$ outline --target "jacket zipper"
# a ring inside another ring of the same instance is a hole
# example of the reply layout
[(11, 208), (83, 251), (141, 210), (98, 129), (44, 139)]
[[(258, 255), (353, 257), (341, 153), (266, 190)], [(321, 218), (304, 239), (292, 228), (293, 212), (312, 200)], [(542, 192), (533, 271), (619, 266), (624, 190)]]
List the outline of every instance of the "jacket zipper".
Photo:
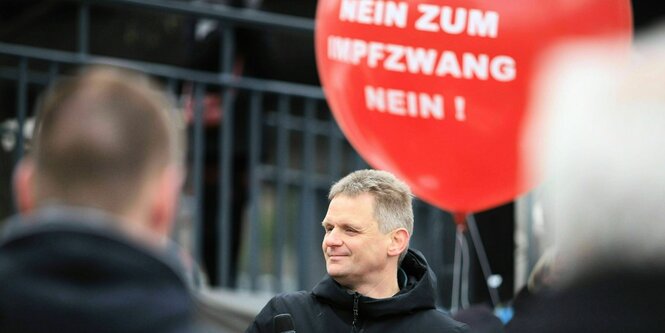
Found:
[(353, 308), (353, 315), (352, 328), (352, 332), (356, 332), (358, 331), (356, 326), (358, 319), (359, 314), (358, 303), (360, 295), (358, 292), (354, 293)]

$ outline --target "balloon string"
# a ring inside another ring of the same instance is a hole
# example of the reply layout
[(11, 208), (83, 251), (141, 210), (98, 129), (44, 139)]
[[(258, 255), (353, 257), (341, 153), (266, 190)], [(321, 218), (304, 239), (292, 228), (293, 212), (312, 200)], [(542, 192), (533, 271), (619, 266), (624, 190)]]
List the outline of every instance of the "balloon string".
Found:
[(451, 304), (451, 312), (455, 312), (459, 309), (460, 287), (461, 272), (462, 260), (461, 256), (462, 256), (463, 229), (458, 225), (456, 233), (456, 238), (454, 254), (453, 273), (452, 291)]
[(462, 259), (462, 268), (461, 289), (461, 293), (460, 300), (462, 309), (470, 307), (469, 296), (469, 283), (470, 261), (470, 257), (468, 243), (466, 239), (462, 233), (461, 241)]
[(476, 224), (473, 214), (469, 214), (467, 218), (467, 224), (469, 228), (470, 235), (477, 253), (480, 264), (485, 280), (485, 282), (488, 288), (493, 306), (499, 305), (499, 297), (497, 289), (489, 285), (488, 280), (491, 275), (491, 271), (488, 259), (481, 240)]

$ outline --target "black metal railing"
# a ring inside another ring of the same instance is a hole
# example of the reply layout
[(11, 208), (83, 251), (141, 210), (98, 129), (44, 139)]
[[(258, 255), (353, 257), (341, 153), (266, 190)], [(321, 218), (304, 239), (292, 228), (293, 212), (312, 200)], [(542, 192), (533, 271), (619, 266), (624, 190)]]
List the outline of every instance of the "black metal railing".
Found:
[[(349, 172), (367, 166), (346, 141), (330, 114), (320, 86), (234, 74), (238, 29), (253, 29), (260, 32), (278, 30), (291, 34), (313, 36), (314, 24), (312, 19), (223, 6), (179, 1), (133, 0), (75, 1), (77, 22), (75, 35), (63, 35), (62, 39), (76, 39), (75, 49), (65, 50), (0, 41), (0, 88), (15, 94), (14, 113), (6, 116), (17, 120), (12, 161), (16, 161), (24, 152), (24, 125), (31, 116), (30, 106), (36, 92), (70, 69), (82, 65), (96, 63), (112, 64), (140, 70), (160, 80), (179, 102), (184, 115), (189, 119), (188, 180), (184, 193), (183, 211), (191, 212), (180, 221), (190, 232), (189, 244), (196, 258), (205, 263), (214, 286), (275, 292), (311, 288), (325, 272), (319, 246), (323, 233), (318, 226), (327, 208), (326, 192), (333, 182)], [(218, 70), (203, 70), (184, 66), (92, 53), (89, 42), (97, 37), (89, 32), (94, 20), (90, 13), (104, 8), (129, 9), (217, 21), (219, 30)], [(448, 214), (417, 201), (415, 233), (411, 244), (425, 253), (439, 279), (439, 297), (443, 306), (448, 306), (454, 242), (454, 226)], [(209, 109), (219, 110), (220, 115), (210, 121)], [(271, 57), (270, 53), (252, 56)], [(211, 97), (212, 106), (206, 102)]]

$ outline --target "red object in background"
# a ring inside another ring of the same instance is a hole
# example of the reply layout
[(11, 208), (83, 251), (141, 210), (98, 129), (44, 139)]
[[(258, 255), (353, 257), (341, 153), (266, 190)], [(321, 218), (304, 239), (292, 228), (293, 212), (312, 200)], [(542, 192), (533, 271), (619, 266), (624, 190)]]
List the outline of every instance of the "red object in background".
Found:
[[(204, 127), (211, 127), (220, 126), (223, 117), (222, 102), (219, 93), (206, 93), (201, 103), (202, 113)], [(187, 91), (184, 95), (185, 98), (184, 103), (185, 122), (190, 125), (195, 122), (195, 102), (191, 91)]]
[(520, 158), (519, 135), (524, 124), (531, 86), (541, 56), (558, 42), (575, 37), (622, 37), (628, 45), (633, 31), (630, 0), (474, 0), (406, 1), (320, 0), (317, 9), (315, 38), (317, 65), (324, 91), (337, 123), (356, 150), (375, 168), (389, 170), (408, 183), (416, 195), (430, 203), (459, 215), (486, 209), (508, 202), (532, 188), (538, 180), (529, 178)]

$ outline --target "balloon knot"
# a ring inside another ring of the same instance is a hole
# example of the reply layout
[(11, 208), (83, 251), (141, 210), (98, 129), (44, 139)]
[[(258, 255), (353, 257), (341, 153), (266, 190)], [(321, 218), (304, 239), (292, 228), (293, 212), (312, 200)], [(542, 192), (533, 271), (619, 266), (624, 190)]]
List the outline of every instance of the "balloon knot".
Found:
[(454, 212), (453, 215), (454, 222), (459, 226), (465, 226), (466, 224), (467, 213), (465, 212)]

